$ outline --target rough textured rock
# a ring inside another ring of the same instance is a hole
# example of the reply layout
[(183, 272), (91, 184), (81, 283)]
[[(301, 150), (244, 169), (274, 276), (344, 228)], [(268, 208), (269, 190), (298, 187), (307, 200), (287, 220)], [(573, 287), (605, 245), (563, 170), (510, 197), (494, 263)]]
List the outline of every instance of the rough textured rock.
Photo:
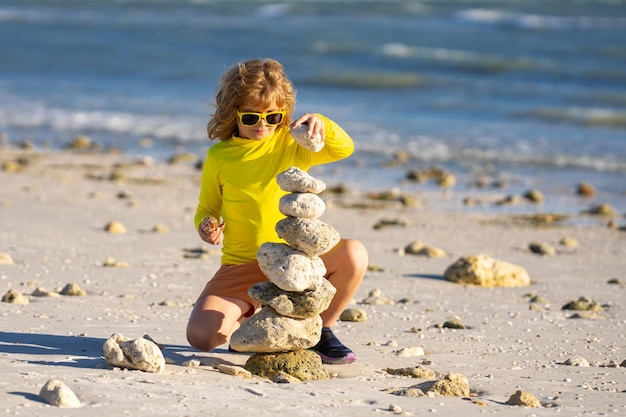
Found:
[(10, 255), (8, 253), (4, 253), (0, 252), (0, 265), (10, 265), (14, 264), (14, 262)]
[(296, 128), (291, 130), (291, 134), (294, 140), (299, 144), (309, 150), (313, 152), (319, 152), (323, 148), (325, 143), (322, 138), (321, 134), (308, 135), (308, 130), (310, 126), (303, 124)]
[(394, 375), (405, 376), (422, 379), (427, 379), (436, 378), (435, 372), (427, 368), (420, 366), (415, 367), (397, 368), (387, 368), (386, 370), (388, 374)]
[(524, 391), (518, 390), (510, 397), (506, 404), (511, 405), (519, 405), (528, 407), (533, 408), (538, 408), (542, 407), (540, 402), (533, 395), (529, 393)]
[(525, 269), (519, 266), (480, 254), (461, 257), (446, 269), (443, 276), (446, 280), (462, 284), (468, 284), (486, 287), (517, 287), (530, 285), (530, 279)]
[(286, 291), (282, 289), (270, 282), (264, 282), (253, 285), (248, 291), (249, 295), (263, 305), (267, 305), (274, 309), (278, 314), (289, 317), (301, 319), (312, 317), (320, 314), (328, 308), (336, 292), (336, 290), (328, 280), (322, 279), (319, 287), (300, 292)]
[(247, 370), (239, 366), (223, 364), (218, 364), (217, 367), (218, 371), (225, 374), (242, 378), (247, 379), (251, 378), (252, 374)]
[(14, 289), (9, 289), (2, 298), (2, 302), (8, 303), (12, 304), (23, 305), (29, 304), (29, 300), (27, 296), (24, 295), (18, 291)]
[(299, 351), (286, 352), (274, 354), (268, 353), (255, 354), (248, 359), (245, 365), (245, 369), (256, 375), (273, 380), (280, 373), (284, 373), (296, 378), (301, 381), (322, 380), (329, 379), (329, 374), (324, 368), (320, 357), (317, 353), (305, 350), (297, 350)]
[(155, 343), (145, 338), (140, 338), (131, 340), (119, 334), (113, 334), (104, 344), (103, 348), (105, 359), (111, 366), (144, 371), (146, 372), (157, 373), (163, 372), (165, 368), (165, 360), (161, 351)]
[(292, 167), (287, 170), (277, 175), (277, 182), (281, 189), (288, 192), (306, 192), (318, 194), (326, 189), (326, 184), (322, 181), (311, 176), (307, 173), (296, 167)]
[(278, 236), (286, 241), (291, 246), (309, 256), (319, 256), (331, 250), (340, 241), (340, 235), (333, 227), (326, 223), (319, 220), (293, 218), (288, 217), (279, 221), (276, 225), (276, 229)]
[(339, 319), (342, 321), (351, 322), (364, 322), (368, 319), (367, 314), (363, 309), (353, 308), (347, 308), (342, 311)]
[(323, 200), (315, 194), (311, 193), (291, 193), (281, 197), (279, 204), (279, 209), (282, 214), (293, 217), (315, 219), (321, 216), (327, 208)]
[(435, 382), (430, 391), (433, 391), (440, 395), (444, 396), (465, 397), (469, 397), (470, 393), (469, 383), (465, 375), (457, 373), (451, 373), (446, 375), (441, 379)]
[(323, 262), (319, 257), (315, 256), (311, 257), (283, 243), (276, 243), (266, 242), (261, 245), (257, 253), (257, 259), (261, 270), (267, 277), (270, 281), (280, 288), (286, 291), (305, 291), (305, 290), (318, 287), (327, 271)]
[(573, 310), (584, 311), (603, 312), (604, 310), (601, 304), (585, 296), (581, 296), (578, 300), (571, 301), (562, 306), (562, 310)]
[(68, 296), (85, 296), (88, 294), (84, 290), (80, 288), (77, 284), (73, 283), (69, 283), (64, 286), (64, 287), (60, 292), (60, 294)]
[(267, 353), (303, 349), (307, 349), (315, 345), (320, 339), (321, 335), (322, 321), (320, 315), (304, 319), (297, 319), (281, 316), (270, 307), (264, 306), (261, 310), (242, 324), (231, 336), (230, 345), (236, 350), (246, 352), (260, 352)]
[(46, 382), (39, 392), (39, 398), (48, 404), (59, 407), (68, 408), (75, 408), (82, 407), (82, 404), (73, 391), (63, 382), (57, 379), (51, 379)]

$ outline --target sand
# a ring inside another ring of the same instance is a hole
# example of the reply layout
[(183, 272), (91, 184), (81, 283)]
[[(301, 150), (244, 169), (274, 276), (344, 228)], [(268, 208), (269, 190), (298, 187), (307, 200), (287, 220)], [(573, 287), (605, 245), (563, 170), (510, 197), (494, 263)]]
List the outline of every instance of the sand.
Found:
[[(362, 309), (369, 319), (364, 322), (338, 322), (334, 332), (359, 356), (355, 364), (326, 367), (335, 377), (326, 381), (278, 384), (256, 377), (246, 379), (222, 373), (209, 364), (218, 362), (243, 366), (249, 356), (227, 352), (225, 345), (210, 353), (194, 351), (185, 340), (185, 326), (195, 298), (219, 265), (219, 248), (202, 243), (192, 227), (200, 174), (193, 161), (162, 165), (115, 155), (0, 148), (0, 164), (18, 161), (17, 170), (0, 170), (0, 252), (9, 256), (13, 264), (0, 264), (0, 294), (14, 289), (28, 297), (29, 305), (0, 303), (0, 409), (7, 415), (242, 416), (253, 412), (257, 417), (281, 415), (318, 416), (413, 415), (471, 416), (489, 414), (529, 416), (626, 415), (626, 371), (618, 365), (626, 359), (626, 318), (625, 309), (626, 231), (600, 226), (539, 226), (513, 220), (505, 214), (476, 214), (462, 210), (442, 211), (439, 203), (455, 191), (420, 193), (421, 208), (388, 203), (376, 208), (364, 196), (323, 194), (329, 206), (321, 219), (333, 225), (342, 236), (362, 239), (370, 254), (371, 267), (350, 307)], [(460, 256), (480, 253), (522, 266), (528, 271), (533, 284), (519, 288), (486, 288), (462, 286), (443, 280), (444, 270)], [(103, 342), (115, 332), (134, 339), (147, 334), (163, 345), (168, 364), (163, 374), (114, 369), (103, 359)], [(387, 392), (420, 384), (426, 381), (389, 374), (386, 370), (420, 365), (432, 370), (439, 376), (456, 372), (468, 377), (470, 397), (406, 397)], [(49, 406), (37, 397), (41, 387), (54, 377), (73, 390), (84, 406), (76, 410)], [(443, 249), (448, 256), (436, 257), (402, 254), (401, 248), (416, 240)], [(603, 305), (603, 313), (578, 313), (560, 307), (584, 295)], [(545, 407), (529, 408), (504, 404), (518, 390), (529, 392)], [(31, 296), (37, 288), (57, 292), (70, 282), (86, 291), (86, 296)], [(557, 250), (552, 256), (534, 254), (527, 246), (532, 242), (546, 242)], [(394, 303), (377, 305), (360, 303), (374, 290)], [(127, 232), (116, 235), (104, 230), (110, 222), (120, 222)], [(441, 328), (442, 323), (457, 317), (468, 329)], [(423, 348), (424, 356), (398, 356), (402, 348)], [(568, 366), (566, 360), (581, 357), (589, 361), (590, 367)], [(374, 229), (381, 219), (398, 219), (397, 225)], [(579, 243), (574, 248), (558, 243), (567, 236)], [(189, 367), (188, 359), (201, 359), (205, 365)], [(531, 303), (534, 294), (543, 298)]]

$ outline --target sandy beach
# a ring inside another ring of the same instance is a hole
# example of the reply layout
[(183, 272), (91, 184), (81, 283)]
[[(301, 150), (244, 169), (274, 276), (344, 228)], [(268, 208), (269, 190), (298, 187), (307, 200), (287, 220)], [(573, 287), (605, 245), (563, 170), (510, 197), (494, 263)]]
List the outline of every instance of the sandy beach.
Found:
[[(357, 363), (326, 367), (334, 376), (329, 380), (280, 385), (258, 377), (244, 379), (219, 372), (211, 363), (219, 362), (243, 366), (249, 355), (227, 352), (227, 346), (210, 353), (194, 351), (185, 340), (185, 324), (197, 295), (219, 265), (220, 251), (201, 242), (192, 225), (201, 175), (194, 160), (163, 164), (111, 154), (25, 150), (5, 146), (0, 153), (0, 253), (6, 256), (0, 267), (0, 293), (16, 290), (28, 299), (29, 304), (0, 303), (0, 408), (6, 415), (53, 416), (59, 415), (210, 416), (323, 416), (408, 415), (476, 416), (493, 414), (517, 416), (626, 416), (626, 372), (623, 366), (626, 359), (626, 231), (603, 226), (538, 225), (503, 214), (482, 214), (438, 209), (454, 191), (417, 194), (422, 204), (411, 208), (395, 202), (370, 201), (364, 195), (323, 195), (329, 207), (322, 217), (345, 237), (359, 238), (369, 250), (371, 266), (351, 307), (366, 311), (367, 322), (338, 322), (335, 328), (339, 338), (357, 353)], [(482, 254), (526, 268), (532, 285), (518, 288), (486, 288), (460, 285), (443, 280), (444, 270), (461, 255)], [(103, 343), (115, 332), (133, 339), (148, 335), (163, 346), (168, 363), (164, 373), (157, 374), (111, 368), (103, 358)], [(390, 393), (425, 382), (386, 371), (422, 365), (440, 376), (455, 372), (467, 376), (472, 394), (468, 397), (408, 397)], [(74, 391), (84, 406), (76, 409), (51, 407), (37, 397), (42, 386), (52, 377), (61, 380)], [(444, 250), (448, 255), (437, 257), (403, 254), (402, 248), (415, 240)], [(544, 407), (529, 408), (504, 404), (518, 389), (533, 394)], [(600, 304), (603, 311), (588, 313), (561, 309), (567, 303), (584, 296)], [(540, 255), (528, 249), (531, 242), (544, 242), (556, 249), (555, 255)], [(85, 296), (57, 295), (70, 282), (87, 292)], [(363, 300), (376, 289), (389, 304), (363, 304)], [(400, 356), (399, 350), (421, 346), (424, 356)], [(122, 223), (127, 233), (115, 234), (104, 230), (112, 222)], [(444, 328), (442, 323), (457, 318), (467, 329)], [(591, 366), (569, 366), (566, 361), (583, 357)], [(188, 359), (203, 359), (202, 366), (187, 366)], [(47, 297), (31, 295), (39, 288), (50, 292)], [(382, 220), (394, 220), (386, 227), (374, 228)], [(578, 244), (561, 244), (566, 237)], [(613, 221), (623, 224), (623, 214)]]

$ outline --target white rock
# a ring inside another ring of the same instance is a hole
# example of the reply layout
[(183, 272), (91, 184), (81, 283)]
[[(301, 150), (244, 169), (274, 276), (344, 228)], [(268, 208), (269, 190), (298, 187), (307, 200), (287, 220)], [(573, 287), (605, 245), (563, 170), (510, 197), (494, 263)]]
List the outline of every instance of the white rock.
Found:
[(279, 209), (282, 214), (293, 217), (315, 219), (319, 217), (324, 213), (326, 206), (323, 200), (318, 195), (311, 193), (291, 193), (282, 197), (279, 202)]
[(276, 230), (279, 237), (283, 239), (294, 248), (305, 253), (307, 256), (319, 256), (331, 250), (340, 240), (340, 234), (330, 225), (317, 219), (304, 219), (288, 217), (279, 221), (276, 225)]
[(321, 134), (308, 135), (309, 126), (304, 124), (300, 124), (297, 128), (291, 130), (291, 134), (294, 140), (299, 144), (309, 150), (315, 152), (319, 152), (324, 146), (324, 142), (322, 138)]
[(279, 186), (282, 190), (289, 192), (307, 192), (315, 194), (319, 194), (326, 189), (326, 184), (321, 180), (314, 178), (304, 171), (297, 167), (292, 167), (277, 175), (276, 179)]
[(319, 341), (321, 336), (322, 320), (320, 316), (315, 316), (305, 319), (297, 319), (281, 316), (268, 306), (264, 306), (260, 311), (242, 323), (241, 327), (232, 334), (230, 341), (231, 347), (238, 351), (247, 352), (277, 352), (306, 349), (313, 347)]
[(310, 257), (284, 243), (277, 243), (267, 242), (261, 245), (257, 253), (257, 259), (261, 270), (273, 284), (286, 291), (303, 291), (308, 289), (317, 288), (327, 271), (323, 262), (320, 258), (316, 256)]
[(159, 347), (153, 342), (144, 338), (140, 338), (131, 340), (119, 334), (113, 334), (104, 344), (103, 348), (105, 359), (111, 366), (139, 370), (154, 373), (160, 373), (164, 371), (165, 367), (165, 359)]
[(73, 391), (63, 382), (57, 379), (50, 379), (41, 389), (39, 393), (39, 398), (43, 401), (54, 406), (66, 408), (75, 408), (82, 407), (82, 404)]

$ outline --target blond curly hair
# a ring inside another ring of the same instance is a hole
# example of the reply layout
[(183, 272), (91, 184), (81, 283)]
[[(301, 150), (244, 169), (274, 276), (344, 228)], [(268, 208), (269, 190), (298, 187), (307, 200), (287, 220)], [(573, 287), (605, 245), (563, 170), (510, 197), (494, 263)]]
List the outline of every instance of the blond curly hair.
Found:
[(290, 125), (295, 104), (296, 91), (284, 72), (283, 66), (277, 61), (272, 59), (254, 59), (238, 63), (223, 74), (216, 94), (215, 111), (207, 125), (207, 134), (210, 139), (226, 140), (238, 133), (236, 112), (242, 106), (265, 108), (275, 102), (280, 109), (285, 110), (286, 114), (278, 128)]

